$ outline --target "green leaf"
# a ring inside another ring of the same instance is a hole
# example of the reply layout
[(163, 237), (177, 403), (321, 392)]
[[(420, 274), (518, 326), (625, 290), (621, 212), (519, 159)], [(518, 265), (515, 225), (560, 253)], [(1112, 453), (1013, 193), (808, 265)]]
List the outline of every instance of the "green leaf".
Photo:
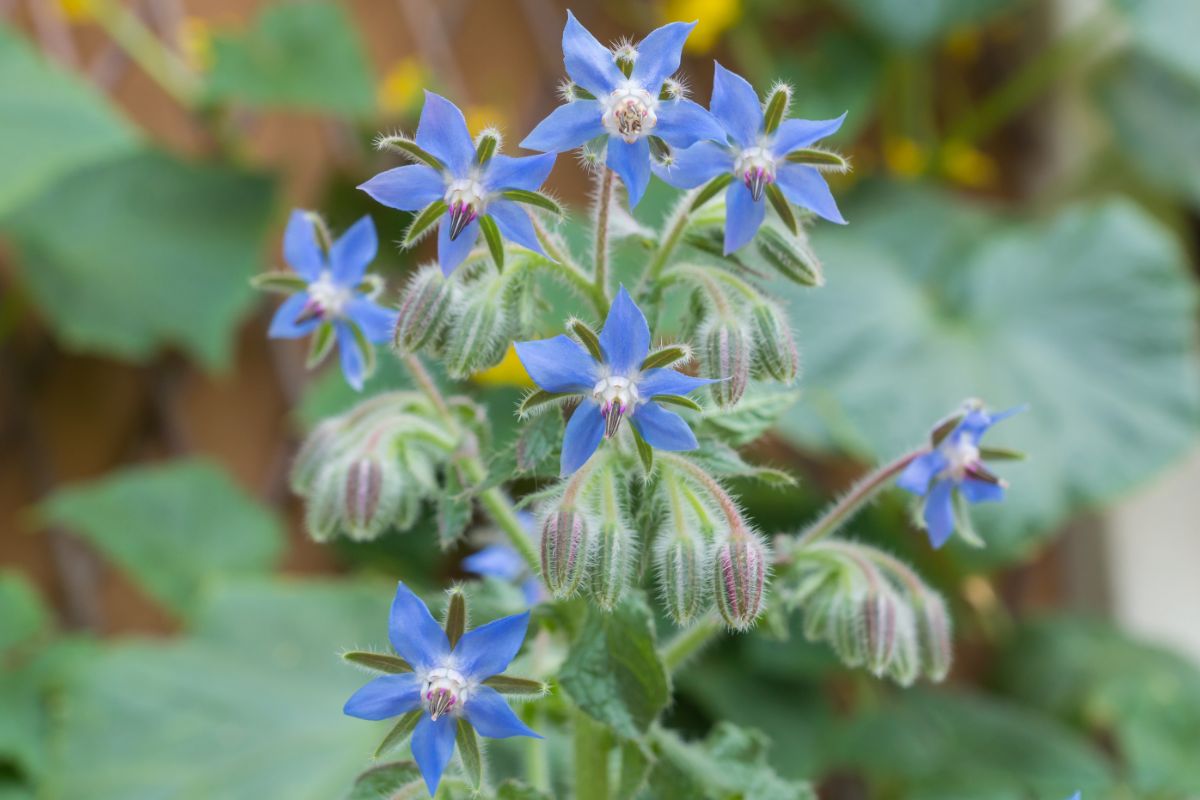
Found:
[(772, 428), (797, 401), (800, 396), (799, 391), (767, 392), (750, 393), (732, 409), (713, 409), (703, 413), (697, 426), (698, 432), (711, 434), (736, 447), (745, 445), (756, 440)]
[(373, 671), (391, 674), (414, 672), (412, 666), (402, 659), (396, 656), (368, 651), (348, 651), (342, 654), (344, 660)]
[(1200, 14), (1196, 14), (1196, 6), (1189, 0), (1116, 0), (1115, 7), (1124, 12), (1130, 22), (1133, 33), (1133, 43), (1136, 49), (1200, 85), (1200, 49), (1195, 45), (1200, 39)]
[(49, 626), (49, 616), (36, 590), (22, 574), (4, 571), (0, 573), (0, 618), (5, 622), (0, 629), (0, 658), (11, 648), (29, 644), (45, 633)]
[(77, 170), (5, 222), (21, 254), (19, 261), (31, 295), (63, 341), (74, 349), (143, 362), (166, 346), (180, 346), (213, 370), (229, 363), (236, 326), (256, 299), (248, 280), (257, 272), (272, 201), (271, 185), (266, 179), (220, 166), (183, 163), (163, 154), (144, 153)]
[(495, 800), (552, 800), (549, 796), (525, 784), (514, 779), (508, 779), (498, 787)]
[(621, 737), (633, 738), (646, 731), (666, 705), (670, 696), (669, 677), (657, 653), (652, 617), (645, 602), (640, 596), (630, 595), (611, 613), (604, 613), (591, 606), (578, 639), (573, 643), (559, 675), (559, 683), (580, 709), (595, 719), (609, 726)]
[(482, 782), (482, 762), (478, 737), (474, 729), (466, 719), (461, 718), (457, 719), (456, 741), (458, 750), (463, 767), (469, 781), (474, 788), (478, 789)]
[(401, 790), (413, 784), (423, 785), (423, 779), (416, 764), (411, 761), (401, 761), (378, 765), (365, 771), (359, 775), (349, 793), (345, 795), (345, 800), (380, 800), (384, 798), (400, 797)]
[(96, 653), (60, 699), (52, 766), (43, 788), (47, 796), (115, 800), (145, 797), (158, 786), (174, 797), (259, 800), (265, 797), (318, 800), (342, 796), (363, 766), (384, 728), (340, 713), (345, 700), (366, 681), (330, 654), (337, 643), (384, 641), (391, 590), (385, 585), (306, 581), (279, 582), (218, 582), (197, 612), (192, 636), (172, 641), (119, 641)]
[(557, 475), (558, 467), (557, 461), (564, 428), (563, 416), (557, 409), (550, 409), (545, 412), (530, 418), (522, 427), (515, 444), (516, 467), (521, 473), (539, 474), (546, 472)]
[(7, 155), (0, 163), (0, 218), (72, 171), (135, 149), (139, 138), (134, 129), (108, 103), (106, 99), (80, 78), (50, 63), (16, 31), (0, 23), (0, 111), (0, 150)]
[(759, 731), (739, 728), (727, 722), (720, 722), (703, 742), (686, 743), (673, 734), (664, 732), (654, 738), (654, 747), (659, 759), (651, 774), (649, 788), (651, 795), (657, 800), (752, 798), (756, 800), (816, 800), (816, 794), (807, 783), (780, 778), (767, 764), (768, 738)]
[(638, 793), (645, 784), (650, 771), (651, 762), (647, 752), (648, 748), (640, 740), (630, 740), (621, 743), (618, 750), (620, 759), (618, 777), (618, 781), (613, 794), (615, 800), (634, 800)]
[(1027, 461), (1005, 463), (998, 472), (1012, 484), (1005, 503), (972, 508), (972, 516), (989, 547), (968, 557), (994, 563), (1017, 556), (1078, 509), (1102, 503), (1150, 477), (1190, 448), (1200, 427), (1200, 376), (1195, 339), (1196, 288), (1173, 236), (1133, 206), (1119, 201), (1074, 207), (1039, 225), (1007, 225), (961, 201), (926, 192), (892, 191), (857, 209), (853, 237), (829, 231), (819, 246), (840, 279), (812, 297), (778, 285), (802, 334), (809, 394), (785, 416), (779, 430), (808, 446), (836, 445), (878, 462), (907, 450), (936, 421), (968, 397), (979, 397), (998, 410), (1028, 402), (1032, 409), (997, 426), (984, 441), (988, 446), (1015, 447), (1031, 454)]
[(510, 189), (502, 192), (502, 197), (507, 200), (528, 204), (561, 216), (565, 213), (561, 206), (551, 198), (539, 192), (516, 189)]
[(157, 466), (126, 468), (93, 482), (60, 488), (39, 507), (46, 521), (78, 533), (133, 577), (146, 591), (176, 613), (187, 614), (195, 608), (204, 585), (216, 578), (265, 572), (276, 566), (284, 543), (279, 520), (232, 482), (226, 473), (215, 464), (202, 460), (188, 460)]
[(494, 220), (488, 215), (484, 215), (479, 218), (480, 229), (483, 235), (493, 261), (499, 271), (503, 271), (504, 265), (504, 244), (499, 230)]
[(722, 442), (708, 439), (702, 441), (699, 449), (689, 452), (689, 457), (716, 477), (742, 477), (758, 479), (774, 487), (781, 488), (796, 485), (796, 479), (788, 473), (781, 470), (765, 466), (748, 464), (732, 447)]
[(460, 480), (457, 469), (452, 467), (446, 470), (445, 486), (437, 498), (437, 522), (438, 542), (443, 549), (447, 549), (456, 543), (464, 534), (472, 516), (473, 507), (470, 493)]
[(265, 108), (281, 108), (323, 111), (354, 117), (366, 117), (375, 111), (375, 89), (362, 43), (353, 23), (340, 6), (321, 1), (267, 6), (247, 31), (215, 36), (213, 43), (213, 62), (205, 92), (207, 99), (213, 102), (237, 102)]
[(959, 28), (981, 24), (990, 18), (1017, 5), (1017, 0), (932, 0), (918, 4), (892, 2), (888, 0), (834, 0), (834, 5), (842, 7), (854, 15), (861, 25), (880, 38), (901, 49), (919, 49), (933, 44), (940, 38)]

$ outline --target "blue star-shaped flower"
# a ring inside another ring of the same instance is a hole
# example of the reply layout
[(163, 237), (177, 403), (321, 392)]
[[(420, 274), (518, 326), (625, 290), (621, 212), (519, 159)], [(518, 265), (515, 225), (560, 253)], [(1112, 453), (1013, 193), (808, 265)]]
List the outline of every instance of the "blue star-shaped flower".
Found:
[(537, 253), (543, 253), (528, 213), (515, 202), (501, 196), (508, 190), (535, 191), (544, 183), (552, 169), (556, 156), (551, 154), (523, 157), (495, 155), (480, 160), (462, 113), (453, 103), (427, 90), (425, 103), (414, 139), (416, 144), (440, 163), (440, 168), (425, 164), (412, 164), (382, 172), (358, 187), (383, 204), (403, 211), (416, 211), (443, 199), (447, 210), (439, 223), (438, 256), (443, 273), (449, 274), (466, 258), (480, 236), (480, 217), (490, 217), (504, 237)]
[(679, 188), (695, 188), (722, 174), (731, 173), (735, 176), (726, 193), (727, 209), (724, 250), (727, 255), (742, 247), (754, 237), (765, 217), (764, 189), (770, 184), (776, 183), (787, 200), (833, 222), (846, 224), (827, 185), (817, 168), (787, 161), (788, 153), (807, 147), (839, 130), (845, 116), (821, 121), (786, 119), (771, 133), (764, 132), (764, 111), (757, 94), (746, 80), (716, 63), (711, 111), (724, 130), (719, 141), (703, 141), (676, 153), (670, 166), (656, 166), (655, 172), (665, 181)]
[(355, 332), (356, 327), (367, 343), (381, 343), (390, 339), (396, 320), (396, 313), (377, 304), (363, 287), (367, 267), (375, 257), (378, 245), (375, 227), (370, 217), (364, 216), (334, 242), (326, 254), (320, 246), (313, 218), (307, 211), (294, 210), (284, 235), (284, 258), (307, 285), (304, 291), (292, 295), (278, 308), (269, 328), (270, 338), (299, 338), (307, 335), (325, 323), (332, 324), (339, 349), (342, 369), (348, 383), (357, 390), (361, 390), (365, 376), (368, 355)]
[(1007, 484), (992, 474), (982, 463), (979, 443), (982, 436), (992, 425), (1025, 409), (1020, 407), (993, 414), (976, 404), (970, 404), (959, 423), (935, 448), (912, 461), (897, 479), (897, 486), (925, 498), (923, 516), (930, 542), (935, 549), (943, 546), (956, 529), (954, 496), (957, 491), (968, 503), (993, 502), (1004, 499)]
[(440, 779), (454, 752), (458, 720), (464, 719), (481, 735), (492, 738), (519, 736), (542, 738), (519, 719), (499, 692), (484, 683), (490, 677), (502, 674), (518, 652), (524, 640), (530, 613), (500, 618), (463, 634), (454, 647), (421, 599), (400, 582), (393, 602), (389, 620), (389, 638), (395, 651), (413, 671), (379, 677), (359, 689), (344, 705), (345, 714), (367, 720), (380, 720), (416, 711), (423, 712), (412, 733), (411, 750), (431, 795), (435, 795)]
[(566, 152), (602, 135), (607, 137), (607, 164), (625, 183), (631, 205), (636, 205), (646, 191), (651, 171), (649, 136), (657, 136), (672, 146), (687, 147), (703, 139), (725, 138), (721, 128), (704, 107), (681, 97), (664, 97), (663, 84), (678, 69), (685, 40), (696, 23), (671, 23), (652, 32), (628, 55), (634, 63), (627, 77), (611, 51), (602, 45), (569, 12), (562, 43), (566, 70), (571, 80), (589, 94), (559, 107), (538, 125), (520, 145), (525, 148), (547, 152)]
[(515, 343), (516, 352), (530, 377), (545, 392), (562, 395), (581, 394), (581, 400), (566, 427), (561, 456), (561, 472), (565, 475), (575, 472), (597, 449), (602, 438), (614, 436), (623, 418), (628, 416), (636, 431), (648, 445), (664, 450), (681, 451), (695, 449), (698, 441), (684, 420), (655, 401), (656, 396), (684, 395), (713, 381), (689, 376), (667, 368), (642, 369), (642, 365), (649, 353), (650, 334), (645, 317), (622, 285), (598, 337), (601, 354), (599, 361), (573, 339), (562, 334), (545, 340)]

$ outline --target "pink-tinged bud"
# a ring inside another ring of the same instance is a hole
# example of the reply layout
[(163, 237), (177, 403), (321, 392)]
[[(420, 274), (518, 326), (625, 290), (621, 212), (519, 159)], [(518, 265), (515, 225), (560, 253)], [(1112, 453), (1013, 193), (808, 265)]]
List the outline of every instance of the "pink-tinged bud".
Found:
[(705, 327), (703, 334), (703, 356), (706, 376), (719, 380), (711, 385), (713, 399), (722, 407), (730, 407), (739, 401), (745, 390), (749, 377), (751, 362), (750, 341), (740, 325), (733, 321), (716, 320)]
[(893, 592), (885, 589), (869, 591), (861, 600), (861, 610), (863, 645), (866, 666), (877, 675), (881, 675), (891, 661), (897, 647), (898, 602)]
[(395, 520), (400, 493), (399, 478), (394, 467), (375, 457), (365, 457), (350, 461), (345, 468), (342, 484), (342, 507), (343, 523), (348, 535), (354, 540), (368, 540), (376, 538), (391, 523)]
[(906, 687), (912, 684), (921, 672), (920, 656), (916, 629), (910, 608), (903, 603), (898, 606), (899, 612), (897, 618), (897, 633), (895, 649), (886, 670), (887, 675), (900, 685)]
[(561, 510), (545, 518), (542, 526), (541, 549), (542, 574), (545, 584), (555, 598), (564, 599), (574, 595), (587, 575), (588, 567), (588, 526), (584, 515), (574, 510)]
[(658, 574), (661, 593), (667, 613), (678, 626), (687, 625), (709, 607), (709, 595), (704, 575), (707, 564), (706, 549), (703, 542), (694, 536), (685, 534), (666, 535), (660, 541), (658, 556)]
[(468, 297), (447, 330), (444, 364), (452, 377), (465, 378), (476, 372), (493, 366), (501, 361), (511, 340), (509, 333), (509, 319), (504, 302), (499, 302), (482, 287), (478, 287), (478, 292)]
[(306, 493), (305, 521), (307, 530), (311, 538), (318, 542), (328, 541), (336, 535), (340, 528), (342, 516), (340, 500), (343, 464), (339, 461), (333, 461), (324, 465), (316, 474), (309, 489)]
[(951, 621), (943, 599), (932, 591), (927, 591), (921, 597), (916, 612), (917, 639), (921, 665), (925, 675), (935, 682), (941, 682), (949, 672), (953, 662), (952, 631)]
[(753, 314), (755, 341), (754, 373), (756, 377), (768, 376), (783, 383), (792, 383), (799, 373), (799, 353), (789, 324), (781, 311), (772, 303), (763, 303), (755, 307)]
[(420, 350), (443, 330), (453, 295), (453, 284), (444, 278), (439, 267), (432, 265), (419, 270), (408, 284), (400, 301), (393, 341), (397, 350), (406, 354)]
[(764, 545), (755, 537), (748, 536), (717, 545), (712, 569), (715, 581), (715, 593), (718, 607), (727, 625), (739, 631), (752, 627), (763, 609), (767, 567), (767, 554)]

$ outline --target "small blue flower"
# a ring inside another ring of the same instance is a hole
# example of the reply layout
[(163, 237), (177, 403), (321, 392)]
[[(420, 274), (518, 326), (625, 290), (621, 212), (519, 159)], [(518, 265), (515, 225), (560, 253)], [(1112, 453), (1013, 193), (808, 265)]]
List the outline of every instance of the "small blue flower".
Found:
[(983, 464), (979, 445), (981, 437), (994, 424), (1023, 410), (1024, 406), (993, 414), (985, 410), (977, 403), (969, 403), (959, 424), (934, 448), (913, 460), (897, 479), (896, 486), (925, 498), (923, 518), (933, 548), (939, 548), (947, 542), (956, 529), (954, 496), (956, 492), (969, 503), (994, 502), (1004, 499), (1007, 483), (992, 474)]
[(481, 735), (492, 738), (523, 736), (543, 738), (520, 721), (499, 692), (484, 683), (488, 678), (503, 673), (518, 652), (526, 635), (529, 612), (502, 618), (466, 632), (452, 648), (443, 628), (435, 621), (424, 602), (400, 582), (393, 602), (389, 620), (389, 639), (396, 652), (414, 671), (380, 676), (360, 689), (345, 703), (344, 713), (361, 719), (380, 720), (419, 710), (423, 712), (412, 733), (411, 750), (431, 795), (435, 795), (440, 779), (454, 752), (458, 719), (464, 719)]
[(846, 224), (826, 183), (816, 167), (786, 161), (789, 152), (807, 147), (837, 131), (846, 116), (820, 121), (793, 119), (783, 120), (777, 129), (769, 133), (764, 132), (764, 111), (757, 94), (746, 80), (716, 63), (711, 111), (724, 130), (718, 141), (703, 141), (675, 153), (672, 165), (656, 165), (655, 172), (666, 182), (680, 188), (695, 188), (722, 174), (732, 173), (735, 178), (726, 191), (727, 210), (724, 251), (727, 255), (739, 249), (753, 238), (765, 217), (764, 188), (773, 183), (777, 184), (787, 200), (835, 223)]
[(520, 146), (545, 152), (566, 152), (598, 137), (607, 137), (607, 166), (618, 174), (628, 190), (630, 205), (636, 205), (645, 192), (651, 173), (650, 136), (656, 136), (675, 147), (687, 147), (704, 139), (724, 139), (724, 133), (708, 111), (696, 103), (664, 91), (664, 84), (679, 67), (684, 42), (696, 23), (671, 23), (652, 32), (634, 48), (622, 48), (622, 60), (633, 65), (627, 77), (613, 52), (602, 45), (569, 12), (562, 43), (566, 70), (572, 82), (588, 94), (557, 108), (532, 131)]
[(1082, 800), (1082, 793), (1080, 792), (1076, 792), (1075, 794), (1071, 796), (1068, 800)]
[(480, 161), (462, 113), (453, 103), (427, 90), (425, 103), (414, 139), (416, 144), (440, 162), (440, 169), (426, 164), (411, 164), (380, 173), (359, 187), (380, 203), (403, 211), (417, 211), (438, 200), (444, 200), (447, 207), (443, 219), (439, 222), (438, 255), (443, 273), (447, 275), (465, 260), (480, 236), (480, 217), (490, 217), (504, 237), (535, 252), (543, 253), (527, 211), (513, 201), (502, 197), (503, 192), (510, 190), (536, 191), (551, 173), (556, 156), (551, 154), (515, 158), (502, 155), (493, 155)]
[(515, 343), (518, 356), (533, 381), (544, 391), (556, 394), (579, 394), (581, 400), (566, 427), (561, 456), (561, 472), (565, 475), (575, 472), (597, 449), (601, 440), (615, 435), (623, 418), (628, 415), (632, 425), (645, 442), (653, 447), (670, 451), (685, 451), (697, 448), (697, 440), (684, 420), (655, 401), (656, 396), (684, 395), (713, 381), (689, 376), (667, 368), (641, 369), (649, 352), (650, 334), (645, 317), (622, 285), (598, 337), (603, 359), (599, 361), (573, 339), (562, 334), (547, 340)]
[(396, 312), (382, 307), (372, 299), (383, 284), (370, 289), (370, 282), (365, 280), (367, 267), (375, 257), (378, 245), (375, 227), (369, 216), (364, 216), (335, 241), (326, 254), (318, 241), (316, 225), (311, 214), (301, 210), (293, 210), (284, 237), (284, 257), (293, 270), (307, 283), (306, 289), (291, 296), (277, 310), (269, 329), (270, 338), (302, 338), (325, 323), (332, 324), (339, 349), (342, 369), (348, 383), (357, 390), (362, 389), (369, 354), (365, 352), (355, 332), (356, 327), (368, 344), (389, 341), (396, 321)]

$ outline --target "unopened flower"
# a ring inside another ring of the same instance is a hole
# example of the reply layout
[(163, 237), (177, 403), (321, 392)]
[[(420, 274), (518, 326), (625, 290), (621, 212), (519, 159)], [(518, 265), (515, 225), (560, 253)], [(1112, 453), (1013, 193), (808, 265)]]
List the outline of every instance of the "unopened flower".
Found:
[[(715, 69), (711, 111), (724, 130), (718, 141), (702, 141), (674, 154), (671, 164), (654, 168), (661, 179), (679, 188), (694, 188), (722, 175), (733, 175), (726, 192), (725, 254), (734, 252), (752, 240), (765, 218), (767, 194), (776, 186), (786, 201), (810, 210), (823, 218), (841, 224), (846, 224), (816, 163), (833, 168), (845, 168), (844, 159), (823, 151), (808, 153), (810, 146), (839, 130), (845, 115), (832, 120), (774, 119), (768, 116), (750, 83), (717, 63)], [(768, 111), (780, 103), (775, 113), (781, 115), (786, 102), (787, 88), (779, 87), (768, 104)]]
[(298, 338), (306, 336), (325, 324), (331, 324), (339, 348), (342, 368), (348, 383), (358, 391), (362, 388), (371, 354), (365, 351), (373, 344), (385, 342), (391, 337), (397, 314), (373, 301), (369, 285), (364, 280), (366, 269), (377, 253), (376, 229), (370, 217), (364, 216), (331, 245), (327, 254), (318, 241), (316, 222), (308, 211), (294, 210), (284, 236), (284, 258), (303, 281), (305, 288), (289, 297), (278, 309), (270, 325), (270, 338)]
[(607, 166), (619, 175), (626, 187), (631, 205), (636, 205), (644, 193), (651, 175), (651, 135), (675, 147), (686, 147), (705, 139), (723, 138), (723, 131), (709, 113), (697, 103), (662, 92), (664, 85), (679, 66), (684, 42), (696, 23), (673, 22), (654, 31), (634, 47), (624, 45), (615, 52), (604, 46), (569, 13), (563, 36), (564, 63), (569, 77), (587, 96), (576, 90), (571, 95), (576, 99), (556, 109), (527, 136), (520, 146), (545, 152), (566, 152), (599, 137), (607, 137)]
[(497, 142), (494, 136), (481, 137), (479, 148), (472, 140), (463, 113), (447, 99), (428, 91), (414, 140), (402, 140), (405, 151), (421, 162), (382, 172), (358, 187), (383, 204), (403, 211), (422, 211), (414, 222), (429, 226), (438, 225), (438, 257), (443, 273), (448, 274), (465, 260), (479, 238), (482, 225), (493, 225), (506, 239), (539, 253), (543, 252), (528, 214), (509, 193), (515, 192), (532, 202), (537, 199), (519, 193), (533, 193), (544, 183), (554, 165), (555, 155), (547, 154), (517, 158), (494, 154)]
[(647, 445), (664, 450), (679, 451), (695, 449), (698, 441), (684, 420), (655, 401), (656, 397), (684, 395), (713, 381), (688, 376), (667, 368), (642, 368), (649, 353), (650, 335), (646, 319), (626, 290), (621, 287), (598, 337), (596, 358), (574, 340), (563, 334), (550, 339), (516, 343), (517, 352), (530, 377), (545, 392), (557, 395), (578, 395), (582, 398), (566, 427), (560, 467), (563, 475), (575, 472), (596, 451), (602, 438), (612, 438), (626, 417)]
[(1020, 407), (997, 413), (989, 412), (976, 402), (970, 402), (958, 422), (930, 451), (912, 461), (896, 481), (897, 486), (924, 498), (923, 519), (933, 548), (941, 548), (957, 528), (955, 498), (960, 497), (969, 503), (1001, 501), (1004, 497), (1007, 483), (993, 474), (984, 464), (980, 446), (980, 438), (994, 424), (1024, 409)]
[(522, 722), (497, 690), (486, 684), (489, 679), (504, 672), (524, 642), (530, 612), (502, 618), (461, 634), (453, 645), (442, 627), (435, 621), (424, 602), (400, 582), (393, 602), (389, 622), (389, 637), (393, 648), (412, 671), (384, 675), (363, 686), (345, 703), (344, 714), (367, 720), (379, 720), (417, 712), (419, 716), (412, 733), (411, 750), (431, 796), (436, 794), (440, 779), (454, 752), (460, 720), (464, 720), (481, 735), (492, 738), (519, 736), (541, 737)]

